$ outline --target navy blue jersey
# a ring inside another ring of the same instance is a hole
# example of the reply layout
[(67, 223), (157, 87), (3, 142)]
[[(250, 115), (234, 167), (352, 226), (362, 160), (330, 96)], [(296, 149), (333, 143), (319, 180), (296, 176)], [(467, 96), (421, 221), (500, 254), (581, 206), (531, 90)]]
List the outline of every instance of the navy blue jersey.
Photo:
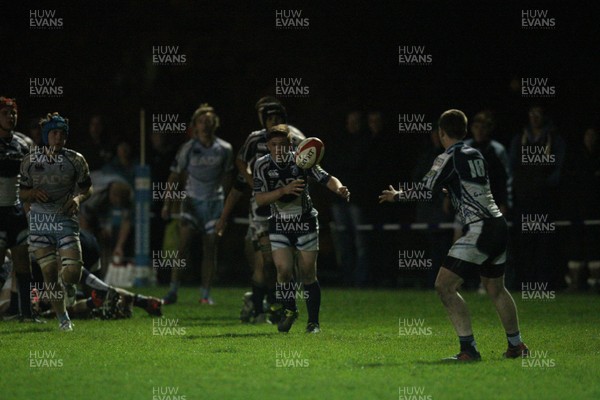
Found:
[[(330, 179), (330, 175), (318, 165), (308, 170), (302, 170), (295, 163), (295, 153), (291, 152), (288, 159), (291, 160), (284, 163), (276, 163), (272, 158), (270, 154), (265, 155), (257, 160), (254, 167), (254, 193), (266, 192), (270, 192), (285, 186), (297, 179), (302, 179), (307, 183), (310, 176), (321, 184), (326, 185)], [(301, 195), (288, 194), (283, 196), (271, 204), (271, 216), (277, 218), (282, 218), (298, 216), (309, 216), (316, 217), (318, 214), (314, 207), (309, 194), (308, 183), (306, 184)]]
[[(245, 162), (249, 165), (249, 171), (253, 171), (255, 161), (261, 157), (269, 153), (267, 146), (267, 132), (266, 128), (261, 130), (252, 132), (247, 138), (245, 142), (238, 152), (237, 158)], [(302, 132), (293, 126), (287, 125), (290, 131), (292, 144), (293, 146), (297, 146), (305, 137)]]
[(448, 191), (453, 205), (462, 224), (467, 224), (485, 219), (500, 217), (502, 214), (496, 204), (492, 195), (489, 182), (487, 163), (479, 151), (465, 144), (461, 141), (453, 145), (436, 158), (431, 169), (423, 179), (427, 188), (435, 192), (445, 187)]
[(0, 138), (0, 207), (11, 206), (19, 204), (18, 194), (20, 166), (23, 159), (30, 151), (30, 144), (22, 134), (13, 131), (8, 138)]

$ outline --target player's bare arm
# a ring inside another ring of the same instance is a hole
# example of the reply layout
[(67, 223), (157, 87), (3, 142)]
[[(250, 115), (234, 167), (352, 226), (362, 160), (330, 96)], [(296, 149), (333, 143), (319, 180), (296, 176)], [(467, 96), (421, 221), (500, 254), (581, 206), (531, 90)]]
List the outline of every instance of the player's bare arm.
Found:
[(241, 173), (248, 184), (251, 188), (253, 185), (253, 180), (251, 172), (248, 167), (248, 163), (247, 163), (243, 160), (236, 158), (235, 163), (238, 170)]
[(49, 198), (46, 191), (40, 188), (29, 188), (21, 186), (19, 193), (20, 200), (25, 203), (39, 202), (42, 203), (47, 202)]
[(234, 187), (232, 187), (225, 201), (223, 210), (219, 219), (216, 224), (215, 230), (216, 230), (218, 236), (222, 236), (227, 225), (228, 220), (230, 215), (238, 201), (242, 198), (243, 192), (238, 190)]
[(128, 238), (131, 231), (132, 227), (131, 219), (129, 217), (124, 219), (121, 225), (119, 230), (117, 242), (113, 251), (113, 255), (121, 257), (124, 255), (124, 250), (125, 244)]
[[(171, 208), (172, 196), (166, 195), (161, 212), (161, 217), (165, 220), (169, 220), (171, 216)], [(173, 183), (175, 182), (180, 183), (182, 179), (182, 174), (175, 172), (171, 172), (168, 178), (168, 182), (166, 186), (168, 191), (170, 191)]]
[(343, 185), (339, 179), (333, 176), (332, 175), (327, 183), (327, 188), (341, 197), (347, 201), (351, 200), (350, 199), (350, 192), (347, 187)]
[(92, 185), (90, 185), (84, 188), (83, 188), (81, 192), (77, 195), (67, 201), (63, 207), (64, 210), (67, 215), (74, 215), (78, 213), (81, 204), (91, 197), (93, 193), (93, 189)]
[(297, 196), (301, 195), (304, 190), (305, 184), (304, 180), (300, 179), (296, 179), (285, 186), (269, 192), (255, 193), (256, 201), (259, 206), (262, 206), (270, 204), (276, 201), (285, 195), (289, 194), (293, 194)]

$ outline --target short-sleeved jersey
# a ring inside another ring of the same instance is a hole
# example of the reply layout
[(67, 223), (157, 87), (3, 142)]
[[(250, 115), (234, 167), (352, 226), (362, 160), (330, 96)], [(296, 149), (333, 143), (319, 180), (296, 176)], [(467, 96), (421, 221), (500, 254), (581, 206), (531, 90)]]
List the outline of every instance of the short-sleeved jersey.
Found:
[[(253, 177), (255, 193), (264, 192), (270, 192), (285, 186), (296, 179), (303, 179), (308, 184), (308, 178), (311, 177), (321, 184), (326, 185), (330, 178), (330, 175), (318, 165), (308, 170), (302, 170), (293, 161), (289, 161), (285, 163), (279, 164), (272, 159), (270, 153), (256, 160)], [(288, 194), (281, 197), (271, 205), (271, 217), (279, 218), (283, 217), (300, 216), (306, 217), (309, 216), (315, 217), (319, 214), (314, 208), (309, 193), (308, 185), (306, 184), (302, 193), (298, 196), (292, 194)], [(290, 160), (295, 159), (295, 154), (290, 152)]]
[(35, 202), (31, 203), (31, 211), (39, 213), (50, 213), (55, 214), (62, 213), (64, 204), (81, 190), (91, 186), (91, 180), (88, 166), (84, 157), (78, 152), (64, 148), (55, 154), (49, 155), (39, 149), (35, 148), (23, 158), (20, 171), (20, 187), (25, 188), (39, 188), (45, 190), (49, 198), (45, 203)]
[(7, 139), (0, 138), (0, 207), (12, 206), (20, 203), (18, 196), (19, 180), (19, 176), (21, 163), (26, 154), (30, 151), (29, 144), (23, 135), (13, 131)]
[(450, 147), (443, 153), (436, 158), (431, 169), (423, 179), (427, 188), (434, 191), (446, 188), (449, 192), (452, 203), (462, 224), (467, 224), (485, 219), (500, 217), (502, 214), (496, 204), (492, 195), (489, 182), (487, 163), (479, 151), (459, 141)]
[(243, 192), (247, 191), (248, 187), (247, 183), (244, 177), (241, 173), (238, 172), (233, 182), (232, 187), (241, 192)]
[(222, 183), (224, 176), (233, 169), (233, 149), (231, 144), (217, 137), (212, 145), (208, 148), (202, 145), (200, 141), (196, 139), (192, 139), (183, 144), (178, 151), (171, 167), (171, 172), (180, 173), (187, 173), (186, 190), (187, 195), (198, 200), (215, 200), (224, 198)]
[[(255, 131), (250, 134), (243, 145), (240, 149), (237, 158), (249, 164), (250, 171), (254, 171), (254, 164), (256, 160), (269, 153), (267, 146), (267, 132), (266, 128), (261, 130)], [(305, 137), (303, 133), (294, 126), (288, 125), (291, 135), (292, 146), (297, 146)]]

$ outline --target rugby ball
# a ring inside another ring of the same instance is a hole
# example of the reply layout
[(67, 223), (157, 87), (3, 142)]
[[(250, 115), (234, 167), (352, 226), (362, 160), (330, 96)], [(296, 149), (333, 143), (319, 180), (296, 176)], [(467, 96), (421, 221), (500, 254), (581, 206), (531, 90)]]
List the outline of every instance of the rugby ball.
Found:
[(297, 147), (296, 155), (295, 160), (297, 166), (302, 169), (309, 169), (316, 165), (320, 163), (323, 157), (325, 149), (323, 142), (319, 139), (315, 137), (310, 137), (303, 140)]

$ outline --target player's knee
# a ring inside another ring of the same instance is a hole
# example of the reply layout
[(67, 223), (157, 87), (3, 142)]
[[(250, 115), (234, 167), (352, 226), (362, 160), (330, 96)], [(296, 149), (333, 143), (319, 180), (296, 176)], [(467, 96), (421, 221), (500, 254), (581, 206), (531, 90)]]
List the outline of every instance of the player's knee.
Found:
[(274, 261), (273, 260), (271, 251), (270, 250), (268, 251), (263, 251), (262, 254), (263, 261), (263, 265), (273, 265)]
[(495, 299), (499, 297), (504, 291), (504, 287), (503, 285), (499, 285), (493, 282), (487, 282), (483, 284), (485, 288), (487, 293), (490, 298)]
[(77, 258), (65, 256), (61, 256), (62, 272), (61, 272), (63, 280), (67, 283), (72, 284), (80, 283), (79, 282), (81, 276), (82, 268), (82, 262), (81, 257)]
[(434, 286), (436, 291), (440, 297), (445, 297), (455, 292), (455, 289), (451, 283), (445, 280), (438, 277), (435, 282)]
[(36, 254), (36, 260), (39, 265), (42, 272), (49, 269), (57, 269), (57, 265), (56, 256), (54, 252), (49, 252), (47, 253), (42, 255)]
[(314, 274), (311, 276), (304, 276), (302, 281), (304, 285), (308, 285), (312, 284), (317, 281), (316, 275)]
[(253, 272), (252, 279), (252, 281), (257, 283), (262, 284), (264, 283), (265, 279), (264, 272), (263, 274), (262, 268), (260, 269), (255, 268)]
[(285, 268), (283, 268), (278, 270), (278, 281), (281, 282), (288, 282), (292, 280), (293, 276), (291, 269)]

